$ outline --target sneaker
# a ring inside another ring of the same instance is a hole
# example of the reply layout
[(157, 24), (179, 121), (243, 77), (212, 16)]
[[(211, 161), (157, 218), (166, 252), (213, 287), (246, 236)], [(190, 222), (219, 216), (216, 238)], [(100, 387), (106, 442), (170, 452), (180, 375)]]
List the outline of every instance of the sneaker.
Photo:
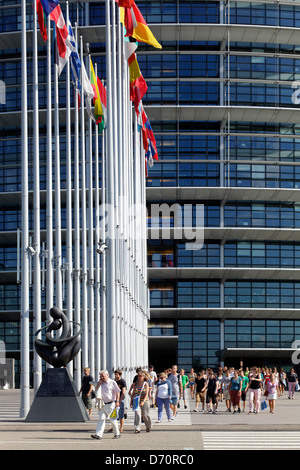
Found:
[(114, 435), (113, 439), (118, 439), (122, 436), (119, 434), (118, 435)]
[(197, 409), (193, 409), (195, 410), (193, 411), (197, 413), (199, 411)]
[(101, 437), (95, 434), (96, 435), (91, 435), (92, 438), (96, 440), (101, 440)]
[(187, 405), (185, 405), (184, 408), (187, 409)]

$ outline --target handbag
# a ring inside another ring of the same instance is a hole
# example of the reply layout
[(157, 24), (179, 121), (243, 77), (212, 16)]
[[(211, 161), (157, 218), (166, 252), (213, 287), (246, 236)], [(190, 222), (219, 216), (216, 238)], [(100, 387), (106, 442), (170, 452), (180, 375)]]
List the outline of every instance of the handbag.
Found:
[(139, 395), (133, 398), (132, 405), (132, 407), (133, 411), (137, 411), (139, 409), (140, 399), (141, 395), (145, 385), (145, 381), (142, 387), (141, 391)]
[(261, 411), (264, 411), (268, 409), (268, 406), (266, 400), (262, 400), (261, 405)]

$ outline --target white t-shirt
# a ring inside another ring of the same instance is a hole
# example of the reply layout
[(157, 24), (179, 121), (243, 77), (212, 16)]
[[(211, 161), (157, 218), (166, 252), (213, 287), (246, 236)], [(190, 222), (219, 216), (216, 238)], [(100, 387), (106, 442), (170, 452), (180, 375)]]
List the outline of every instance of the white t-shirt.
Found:
[(168, 385), (168, 384), (165, 380), (164, 382), (159, 384), (158, 389), (157, 396), (162, 399), (169, 398)]
[(153, 372), (149, 372), (149, 373), (152, 383), (156, 381), (157, 377), (157, 375), (155, 371), (151, 371)]

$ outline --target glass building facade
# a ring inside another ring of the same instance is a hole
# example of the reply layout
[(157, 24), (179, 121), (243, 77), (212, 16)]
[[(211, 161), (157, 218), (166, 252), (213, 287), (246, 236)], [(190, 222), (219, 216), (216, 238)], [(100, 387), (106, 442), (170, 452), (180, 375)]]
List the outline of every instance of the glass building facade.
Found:
[[(150, 329), (154, 335), (172, 331), (179, 368), (216, 367), (223, 362), (227, 365), (260, 365), (288, 366), (291, 361), (291, 347), (300, 335), (298, 258), (299, 170), (299, 45), (295, 39), (300, 23), (300, 7), (289, 2), (220, 1), (180, 2), (148, 2), (147, 14), (156, 24), (153, 31), (162, 33), (164, 40), (162, 53), (140, 55), (150, 84), (147, 102), (150, 117), (157, 119), (154, 125), (160, 150), (160, 162), (148, 171), (148, 204), (166, 201), (193, 205), (191, 224), (196, 227), (196, 206), (204, 204), (204, 242), (201, 250), (187, 250), (183, 240), (149, 240), (148, 251), (152, 322)], [(169, 219), (154, 220), (157, 227), (174, 226), (172, 214)], [(163, 17), (168, 8), (171, 13)], [(173, 31), (168, 24), (174, 23)]]
[[(184, 368), (215, 367), (223, 362), (233, 366), (242, 361), (247, 365), (290, 365), (292, 343), (300, 338), (300, 192), (300, 47), (298, 39), (300, 26), (300, 7), (289, 0), (257, 2), (253, 1), (139, 0), (138, 5), (153, 33), (163, 47), (160, 51), (141, 43), (137, 52), (139, 65), (148, 86), (143, 102), (156, 137), (159, 159), (148, 171), (147, 186), (148, 207), (153, 203), (188, 204), (192, 206), (191, 225), (196, 226), (196, 205), (204, 205), (204, 244), (201, 250), (187, 250), (183, 239), (162, 239), (148, 241), (148, 259), (151, 318), (149, 325), (149, 358), (158, 370), (172, 364), (160, 362), (165, 346), (170, 354), (164, 357)], [(0, 340), (5, 341), (7, 352), (19, 365), (20, 343), (20, 286), (17, 282), (17, 230), (21, 224), (21, 69), (20, 50), (13, 39), (21, 30), (20, 1), (8, 0), (0, 3), (0, 78), (6, 85), (6, 102), (0, 106)], [(84, 40), (90, 43), (90, 51), (101, 78), (106, 79), (105, 44), (90, 42), (93, 26), (103, 27), (105, 20), (104, 2), (70, 2), (70, 19), (84, 29)], [(46, 51), (42, 44), (39, 50), (39, 109), (46, 111)], [(46, 125), (40, 124), (40, 194), (46, 191)], [(66, 185), (66, 154), (65, 129), (61, 124), (61, 190)], [(28, 107), (33, 107), (32, 76), (32, 56), (28, 54)], [(45, 238), (46, 222), (45, 199), (41, 200), (41, 231)], [(60, 107), (65, 108), (64, 71), (60, 80)], [(149, 220), (149, 226), (155, 222), (161, 228), (166, 221), (172, 228), (174, 219)], [(29, 186), (33, 186), (33, 164), (29, 165)], [(33, 137), (29, 132), (30, 157), (33, 153)], [(28, 30), (32, 29), (32, 15), (28, 10)], [(65, 229), (65, 207), (62, 207), (62, 228)], [(46, 308), (42, 292), (42, 309)]]

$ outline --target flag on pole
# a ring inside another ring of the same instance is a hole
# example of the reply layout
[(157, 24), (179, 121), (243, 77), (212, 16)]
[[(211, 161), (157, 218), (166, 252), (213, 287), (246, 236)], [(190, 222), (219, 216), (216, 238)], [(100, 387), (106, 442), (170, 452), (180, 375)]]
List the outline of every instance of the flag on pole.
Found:
[(153, 165), (153, 159), (154, 159), (158, 161), (159, 160), (158, 156), (156, 140), (149, 120), (147, 115), (143, 108), (142, 109), (142, 116), (143, 128), (145, 129), (145, 133), (147, 138), (148, 145), (146, 153), (146, 155), (148, 159), (148, 163), (151, 168)]
[(134, 52), (129, 58), (128, 60), (129, 70), (130, 83), (132, 83), (138, 78), (142, 76), (142, 74), (138, 63), (136, 54)]
[(131, 37), (126, 37), (125, 40), (125, 56), (127, 61), (131, 55), (137, 50), (138, 46), (137, 42)]
[(162, 47), (156, 39), (147, 24), (144, 18), (136, 4), (134, 3), (132, 7), (135, 17), (136, 21), (138, 25), (134, 30), (134, 32), (133, 37), (137, 40), (141, 42), (144, 42), (156, 48), (161, 49), (162, 49)]
[(101, 133), (105, 126), (104, 120), (104, 116), (100, 94), (100, 92), (98, 86), (98, 81), (95, 74), (93, 64), (91, 58), (90, 61), (90, 68), (91, 84), (93, 88), (94, 92), (94, 96), (93, 100), (95, 108), (95, 111), (94, 109), (96, 124), (100, 125), (99, 126), (99, 131), (100, 129)]
[(97, 78), (97, 82), (100, 95), (101, 103), (102, 104), (103, 116), (104, 126), (106, 126), (107, 120), (107, 95), (106, 90), (103, 84), (99, 78), (98, 76)]
[(56, 26), (57, 44), (60, 58), (61, 57), (64, 59), (67, 52), (66, 40), (68, 36), (68, 31), (58, 0), (40, 0), (43, 9), (46, 16), (50, 15), (50, 19), (54, 22)]
[(134, 37), (137, 41), (146, 43), (158, 49), (162, 49), (162, 47), (156, 39), (147, 24), (142, 14), (137, 6), (135, 2), (133, 2), (131, 8), (121, 6), (120, 3), (121, 0), (117, 0), (118, 2), (118, 6), (122, 8), (121, 13), (121, 21), (124, 25), (126, 29), (126, 37), (130, 36)]
[(130, 84), (130, 100), (134, 102), (135, 109), (138, 116), (140, 112), (139, 109), (139, 105), (144, 96), (148, 89), (148, 87), (140, 70), (138, 62), (134, 52), (128, 59), (129, 68)]
[(82, 90), (85, 96), (85, 102), (88, 114), (91, 119), (95, 121), (95, 116), (92, 109), (91, 104), (91, 100), (93, 100), (94, 96), (94, 90), (90, 81), (88, 77), (84, 63), (82, 63), (82, 80), (81, 87), (82, 85)]
[(130, 8), (131, 8), (134, 2), (134, 0), (116, 0), (119, 5), (119, 7)]
[(72, 27), (70, 20), (68, 22), (68, 39), (69, 45), (71, 52), (70, 58), (71, 72), (73, 84), (75, 85), (77, 89), (81, 90), (80, 77), (81, 63), (79, 55), (77, 46), (73, 32)]
[(41, 35), (44, 41), (45, 42), (46, 42), (48, 38), (47, 29), (47, 25), (46, 16), (44, 12), (43, 7), (40, 0), (36, 0), (37, 10), (38, 18), (38, 22)]
[(58, 74), (59, 77), (68, 61), (71, 54), (70, 44), (67, 37), (66, 41), (66, 45), (67, 47), (66, 52), (64, 57), (61, 57), (59, 50), (58, 41), (57, 28), (53, 28), (54, 51), (54, 61), (58, 68), (57, 70)]

